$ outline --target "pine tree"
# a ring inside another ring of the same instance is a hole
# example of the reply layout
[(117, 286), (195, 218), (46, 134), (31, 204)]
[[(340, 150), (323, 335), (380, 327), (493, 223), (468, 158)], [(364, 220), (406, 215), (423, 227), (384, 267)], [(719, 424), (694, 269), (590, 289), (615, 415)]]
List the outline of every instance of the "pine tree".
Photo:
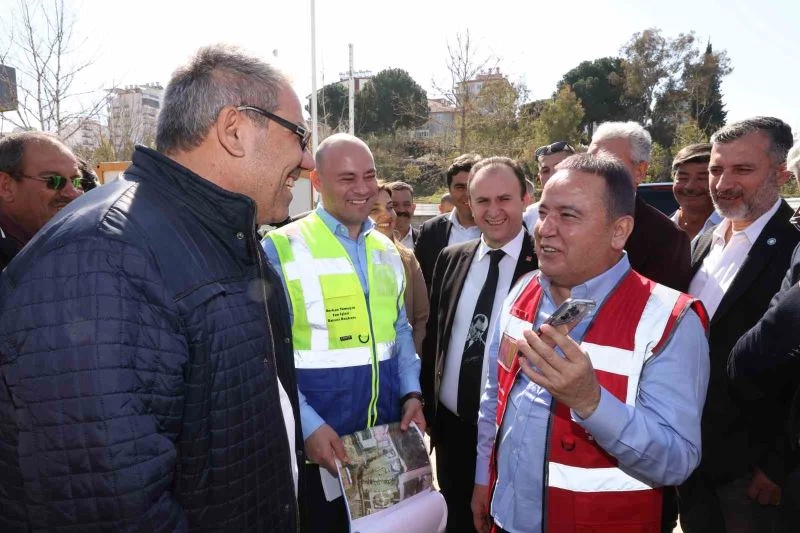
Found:
[(688, 77), (686, 85), (691, 94), (690, 105), (690, 115), (697, 123), (700, 128), (709, 136), (725, 124), (727, 112), (724, 108), (721, 91), (721, 78), (731, 72), (728, 59), (724, 51), (715, 55), (710, 40), (700, 62), (687, 69)]

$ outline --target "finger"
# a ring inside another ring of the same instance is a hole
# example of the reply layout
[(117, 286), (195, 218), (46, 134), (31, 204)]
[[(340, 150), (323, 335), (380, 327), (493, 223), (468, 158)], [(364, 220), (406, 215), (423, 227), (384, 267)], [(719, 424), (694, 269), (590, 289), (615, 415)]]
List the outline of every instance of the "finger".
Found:
[(400, 428), (403, 432), (407, 430), (412, 419), (413, 418), (414, 410), (408, 407), (404, 412), (401, 421)]
[(543, 333), (553, 339), (564, 354), (566, 360), (573, 363), (585, 363), (588, 358), (586, 354), (576, 342), (572, 338), (553, 327), (548, 325), (543, 325)]
[(341, 438), (336, 434), (335, 438), (331, 439), (330, 445), (336, 458), (338, 458), (341, 462), (345, 463), (349, 463), (350, 461), (342, 442)]
[(537, 370), (529, 360), (523, 357), (524, 358), (520, 358), (520, 368), (527, 377), (533, 382), (549, 391), (552, 391), (552, 384), (548, 378), (539, 370)]
[(517, 346), (519, 353), (530, 361), (534, 366), (538, 367), (542, 374), (547, 375), (561, 368), (561, 358), (533, 331), (528, 330), (523, 332), (524, 342), (517, 342)]
[(416, 409), (416, 413), (413, 417), (413, 420), (417, 425), (420, 431), (425, 432), (427, 425), (425, 417), (422, 409)]

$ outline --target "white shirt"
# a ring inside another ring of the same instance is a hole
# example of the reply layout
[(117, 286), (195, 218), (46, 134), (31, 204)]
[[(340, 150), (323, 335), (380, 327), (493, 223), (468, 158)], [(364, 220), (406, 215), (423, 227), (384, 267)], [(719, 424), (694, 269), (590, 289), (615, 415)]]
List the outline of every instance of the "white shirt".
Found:
[(709, 315), (709, 319), (713, 317), (720, 303), (735, 277), (754, 243), (770, 219), (780, 208), (780, 197), (771, 208), (745, 229), (740, 231), (732, 231), (729, 241), (725, 243), (725, 236), (732, 224), (726, 217), (713, 231), (712, 243), (708, 254), (690, 284), (689, 293), (702, 301)]
[(479, 238), (481, 235), (480, 229), (476, 225), (469, 227), (465, 227), (458, 222), (457, 209), (454, 207), (449, 216), (449, 219), (451, 223), (451, 229), (448, 242), (448, 245), (453, 245)]
[(407, 248), (413, 251), (415, 247), (415, 244), (413, 238), (413, 233), (412, 228), (410, 225), (407, 234), (403, 237), (398, 239), (398, 241)]
[[(719, 224), (723, 221), (723, 217), (718, 213), (716, 211), (712, 211), (711, 215), (707, 218), (702, 227), (695, 237), (692, 240), (692, 244), (708, 229), (711, 227)], [(678, 209), (669, 217), (680, 229), (680, 209)]]
[(291, 468), (293, 477), (295, 492), (296, 499), (298, 495), (298, 471), (297, 458), (295, 452), (295, 421), (289, 397), (279, 379), (278, 378), (279, 390), (279, 394), (283, 419), (285, 423), (289, 446)]
[(533, 235), (534, 227), (539, 218), (539, 210), (540, 202), (535, 202), (526, 208), (523, 214), (523, 221), (525, 224), (529, 233)]
[[(439, 397), (440, 402), (451, 411), (457, 414), (458, 387), (462, 355), (478, 298), (488, 275), (490, 260), (488, 254), (491, 250), (481, 236), (481, 241), (468, 271), (453, 320), (449, 344), (447, 348), (441, 387)], [(518, 235), (501, 248), (507, 254), (500, 260), (498, 282), (488, 327), (490, 332), (497, 319), (504, 300), (510, 289), (522, 246), (525, 231), (521, 229)], [(486, 383), (489, 357), (487, 351), (489, 342), (486, 343), (484, 354), (481, 387), (474, 393), (481, 395)]]

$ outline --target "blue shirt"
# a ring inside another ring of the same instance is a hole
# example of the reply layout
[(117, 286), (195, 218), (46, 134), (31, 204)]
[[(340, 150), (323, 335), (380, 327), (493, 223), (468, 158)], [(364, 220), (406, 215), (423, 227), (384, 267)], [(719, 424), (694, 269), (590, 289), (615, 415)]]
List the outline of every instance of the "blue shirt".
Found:
[[(696, 313), (690, 311), (681, 320), (673, 337), (658, 356), (648, 360), (643, 368), (635, 407), (627, 405), (602, 388), (600, 401), (594, 413), (584, 420), (572, 412), (573, 419), (592, 435), (598, 444), (617, 459), (620, 466), (630, 473), (660, 485), (676, 485), (684, 481), (699, 463), (701, 446), (700, 422), (709, 376), (708, 344), (704, 330)], [(501, 527), (510, 532), (541, 532), (542, 517), (543, 476), (551, 397), (549, 393), (520, 373), (510, 393), (503, 425), (499, 433), (498, 480), (491, 506), (491, 514)], [(495, 436), (497, 400), (497, 358), (500, 334), (498, 320), (493, 329), (490, 347), (489, 376), (480, 409), (478, 425), (478, 456), (476, 468), (476, 484), (489, 485), (489, 457)], [(598, 308), (631, 267), (625, 254), (613, 268), (571, 290), (571, 297), (596, 300)], [(542, 275), (540, 279), (543, 291), (540, 307), (533, 328), (537, 328), (556, 308), (548, 280)], [(586, 317), (571, 331), (570, 336), (580, 343), (592, 318)], [(518, 292), (514, 290), (504, 303), (502, 312), (506, 313)]]
[[(401, 397), (410, 392), (419, 392), (421, 388), (419, 383), (420, 361), (414, 346), (411, 327), (408, 321), (403, 300), (401, 297), (398, 301), (398, 314), (395, 324), (396, 337), (394, 351), (397, 358), (400, 383), (399, 388)], [(374, 229), (374, 223), (368, 218), (363, 222), (357, 239), (353, 240), (349, 235), (349, 230), (320, 205), (315, 211), (345, 249), (359, 277), (365, 296), (370, 293), (367, 278), (367, 258), (365, 238), (368, 233)], [(305, 396), (299, 391), (299, 404), (303, 438), (306, 439), (325, 422), (307, 402)], [(277, 252), (271, 239), (264, 238), (262, 245), (269, 260), (276, 268), (283, 282), (283, 274)], [(291, 303), (287, 291), (286, 295), (290, 310), (290, 319), (293, 323), (293, 313)], [(286, 292), (286, 285), (284, 280), (284, 288)]]

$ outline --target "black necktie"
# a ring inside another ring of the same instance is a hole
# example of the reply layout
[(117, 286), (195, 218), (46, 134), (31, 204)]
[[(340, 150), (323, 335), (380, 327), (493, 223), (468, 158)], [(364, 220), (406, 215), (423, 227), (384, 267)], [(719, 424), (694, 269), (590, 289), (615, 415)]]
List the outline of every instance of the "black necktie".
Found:
[(457, 401), (457, 408), (459, 416), (467, 422), (476, 423), (481, 394), (481, 381), (485, 348), (499, 274), (499, 262), (506, 255), (502, 249), (489, 251), (490, 262), (489, 271), (476, 303), (467, 336), (462, 357), (459, 378)]

